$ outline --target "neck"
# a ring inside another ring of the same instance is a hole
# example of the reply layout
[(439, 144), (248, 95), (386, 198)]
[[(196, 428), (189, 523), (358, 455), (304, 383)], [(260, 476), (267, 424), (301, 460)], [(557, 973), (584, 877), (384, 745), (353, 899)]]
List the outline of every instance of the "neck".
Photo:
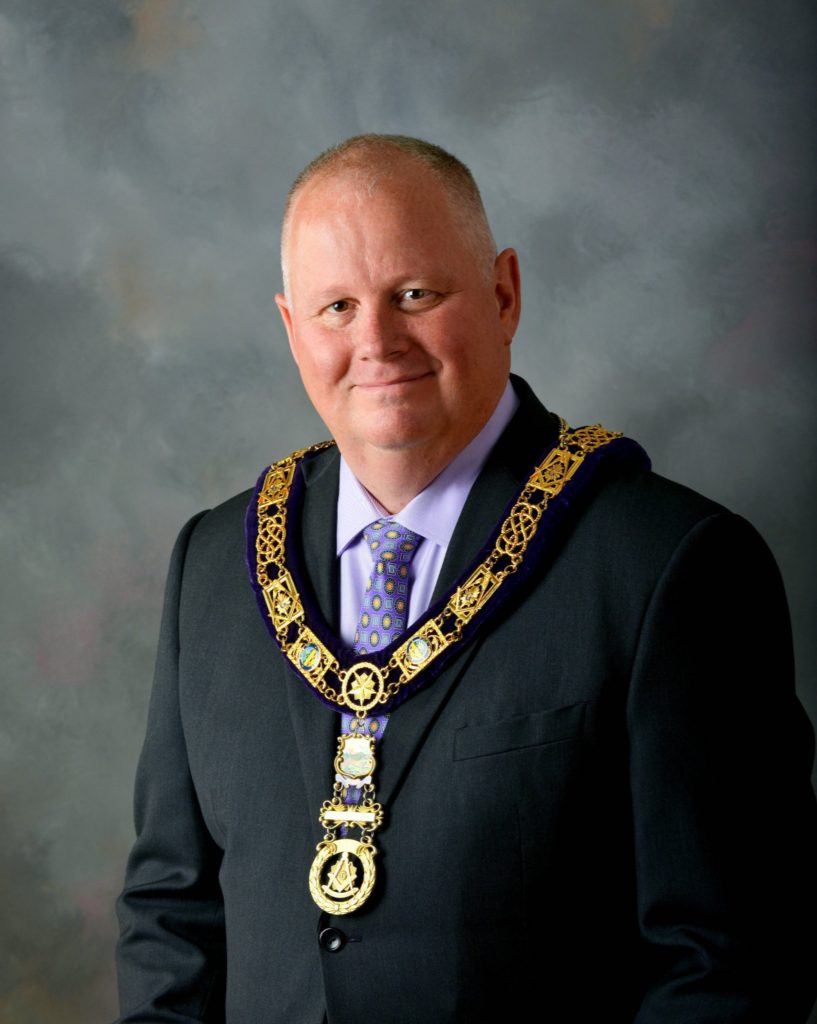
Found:
[(396, 515), (440, 473), (457, 454), (457, 450), (427, 453), (412, 449), (394, 450), (372, 450), (343, 451), (343, 455), (356, 478), (390, 515)]

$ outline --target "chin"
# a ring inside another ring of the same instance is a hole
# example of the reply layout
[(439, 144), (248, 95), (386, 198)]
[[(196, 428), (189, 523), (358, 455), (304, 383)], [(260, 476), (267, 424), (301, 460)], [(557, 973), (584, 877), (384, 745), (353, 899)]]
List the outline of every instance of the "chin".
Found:
[(404, 432), (372, 433), (362, 438), (363, 443), (371, 449), (376, 449), (382, 451), (398, 451), (409, 450), (419, 447), (430, 440), (428, 433)]
[(358, 435), (361, 441), (368, 446), (385, 450), (393, 450), (410, 449), (430, 440), (434, 435), (430, 418), (407, 415), (404, 409), (401, 413), (395, 410), (393, 414), (385, 414), (381, 411), (380, 415), (372, 417)]

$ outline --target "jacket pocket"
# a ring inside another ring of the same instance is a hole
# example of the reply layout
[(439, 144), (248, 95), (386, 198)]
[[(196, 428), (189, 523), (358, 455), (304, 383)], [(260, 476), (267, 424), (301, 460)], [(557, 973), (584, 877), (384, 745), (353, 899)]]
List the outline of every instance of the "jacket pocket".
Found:
[(455, 731), (453, 760), (463, 760), (494, 755), (521, 749), (566, 741), (580, 736), (584, 725), (586, 702), (575, 704), (489, 723), (461, 727)]

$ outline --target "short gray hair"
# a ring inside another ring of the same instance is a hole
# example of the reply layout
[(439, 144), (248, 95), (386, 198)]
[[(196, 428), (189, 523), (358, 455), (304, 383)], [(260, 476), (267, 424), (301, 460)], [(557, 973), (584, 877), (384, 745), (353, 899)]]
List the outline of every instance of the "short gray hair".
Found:
[(490, 278), (496, 254), (496, 247), (476, 181), (467, 166), (454, 156), (435, 144), (409, 136), (370, 133), (353, 136), (322, 152), (305, 167), (295, 179), (287, 195), (281, 234), (281, 261), (284, 289), (288, 290), (286, 251), (288, 246), (292, 209), (299, 194), (314, 178), (356, 170), (366, 175), (366, 186), (371, 193), (379, 180), (407, 156), (427, 166), (448, 192), (455, 213), (478, 258), (483, 265), (486, 278)]

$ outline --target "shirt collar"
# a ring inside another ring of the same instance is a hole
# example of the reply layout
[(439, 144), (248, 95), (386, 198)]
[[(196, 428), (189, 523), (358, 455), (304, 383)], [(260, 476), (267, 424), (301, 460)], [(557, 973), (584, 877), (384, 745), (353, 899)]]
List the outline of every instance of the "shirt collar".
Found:
[[(444, 547), (448, 545), (468, 494), (494, 445), (512, 418), (520, 402), (509, 380), (494, 412), (477, 436), (418, 494), (394, 517), (405, 527), (417, 533), (431, 542)], [(338, 556), (356, 539), (367, 525), (380, 516), (390, 517), (356, 478), (341, 455), (337, 517), (336, 547)]]

